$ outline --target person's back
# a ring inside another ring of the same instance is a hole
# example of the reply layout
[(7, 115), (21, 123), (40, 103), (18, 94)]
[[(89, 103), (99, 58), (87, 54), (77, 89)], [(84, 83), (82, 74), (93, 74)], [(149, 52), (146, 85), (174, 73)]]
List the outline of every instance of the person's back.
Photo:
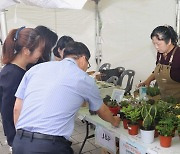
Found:
[(23, 25), (23, 27), (16, 29), (12, 29), (8, 34), (3, 45), (2, 52), (2, 62), (5, 66), (2, 69), (0, 75), (0, 110), (2, 117), (2, 121), (3, 125), (4, 133), (7, 138), (8, 145), (12, 147), (13, 140), (16, 132), (13, 120), (13, 110), (15, 102), (15, 93), (22, 78), (26, 71), (26, 68), (29, 63), (36, 63), (43, 52), (45, 43), (44, 40), (34, 29), (30, 28), (25, 28)]
[[(114, 126), (118, 126), (120, 121), (119, 117), (113, 117), (107, 106), (104, 105), (97, 86), (94, 79), (92, 78), (85, 72), (90, 65), (88, 61), (90, 57), (90, 53), (87, 47), (83, 43), (77, 42), (72, 42), (64, 49), (64, 57), (66, 58), (59, 62), (57, 61), (44, 63), (33, 67), (26, 73), (21, 82), (15, 95), (17, 97), (14, 109), (14, 121), (16, 125), (17, 133), (13, 145), (13, 150), (14, 154), (27, 154), (35, 152), (46, 152), (56, 154), (72, 154), (73, 151), (68, 140), (72, 133), (74, 126), (74, 117), (84, 101), (88, 102), (91, 111), (96, 111), (101, 118), (106, 120)], [(41, 143), (41, 147), (37, 146)]]
[[(33, 67), (26, 73), (25, 77), (32, 78), (28, 83), (25, 93), (24, 98), (26, 98), (23, 104), (22, 113), (18, 121), (16, 128), (18, 129), (22, 127), (26, 130), (36, 132), (40, 132), (46, 134), (58, 135), (60, 134), (68, 139), (70, 136), (67, 134), (71, 134), (73, 130), (73, 124), (74, 116), (77, 111), (81, 106), (83, 102), (89, 100), (84, 100), (84, 97), (88, 99), (87, 94), (88, 91), (93, 90), (91, 85), (95, 84), (93, 78), (89, 77), (87, 73), (81, 70), (75, 63), (72, 59), (66, 58), (59, 62), (51, 62), (43, 63)], [(27, 117), (24, 115), (32, 115)], [(35, 88), (38, 87), (38, 90)], [(99, 106), (97, 103), (97, 107)]]

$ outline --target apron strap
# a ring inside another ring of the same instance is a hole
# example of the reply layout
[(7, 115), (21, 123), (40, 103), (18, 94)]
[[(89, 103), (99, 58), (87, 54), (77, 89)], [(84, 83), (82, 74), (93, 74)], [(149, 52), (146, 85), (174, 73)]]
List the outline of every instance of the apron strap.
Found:
[(178, 47), (175, 47), (170, 58), (169, 63), (169, 67), (172, 63), (172, 59), (173, 61), (174, 54), (177, 48)]

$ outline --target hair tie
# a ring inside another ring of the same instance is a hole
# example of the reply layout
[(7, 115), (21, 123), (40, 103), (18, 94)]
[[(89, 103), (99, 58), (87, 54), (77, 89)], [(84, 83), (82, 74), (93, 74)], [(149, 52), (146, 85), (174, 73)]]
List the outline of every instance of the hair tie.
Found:
[(23, 26), (19, 28), (16, 32), (14, 39), (14, 41), (17, 41), (18, 40), (18, 36), (21, 30), (25, 28), (25, 26)]

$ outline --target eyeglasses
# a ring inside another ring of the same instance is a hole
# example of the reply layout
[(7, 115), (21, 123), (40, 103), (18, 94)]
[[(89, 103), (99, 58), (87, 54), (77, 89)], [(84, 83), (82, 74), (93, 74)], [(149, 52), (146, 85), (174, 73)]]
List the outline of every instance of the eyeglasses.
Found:
[(86, 60), (88, 64), (88, 70), (91, 66), (89, 62), (87, 57), (85, 57)]

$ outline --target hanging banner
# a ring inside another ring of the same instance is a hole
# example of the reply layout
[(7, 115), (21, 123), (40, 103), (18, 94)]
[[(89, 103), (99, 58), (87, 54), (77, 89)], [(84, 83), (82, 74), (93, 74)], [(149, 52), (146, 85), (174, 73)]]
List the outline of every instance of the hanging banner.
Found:
[(98, 126), (96, 127), (95, 136), (95, 143), (101, 146), (102, 147), (106, 148), (107, 149), (115, 154), (116, 154), (116, 150), (115, 137), (113, 134), (106, 129), (100, 126)]

